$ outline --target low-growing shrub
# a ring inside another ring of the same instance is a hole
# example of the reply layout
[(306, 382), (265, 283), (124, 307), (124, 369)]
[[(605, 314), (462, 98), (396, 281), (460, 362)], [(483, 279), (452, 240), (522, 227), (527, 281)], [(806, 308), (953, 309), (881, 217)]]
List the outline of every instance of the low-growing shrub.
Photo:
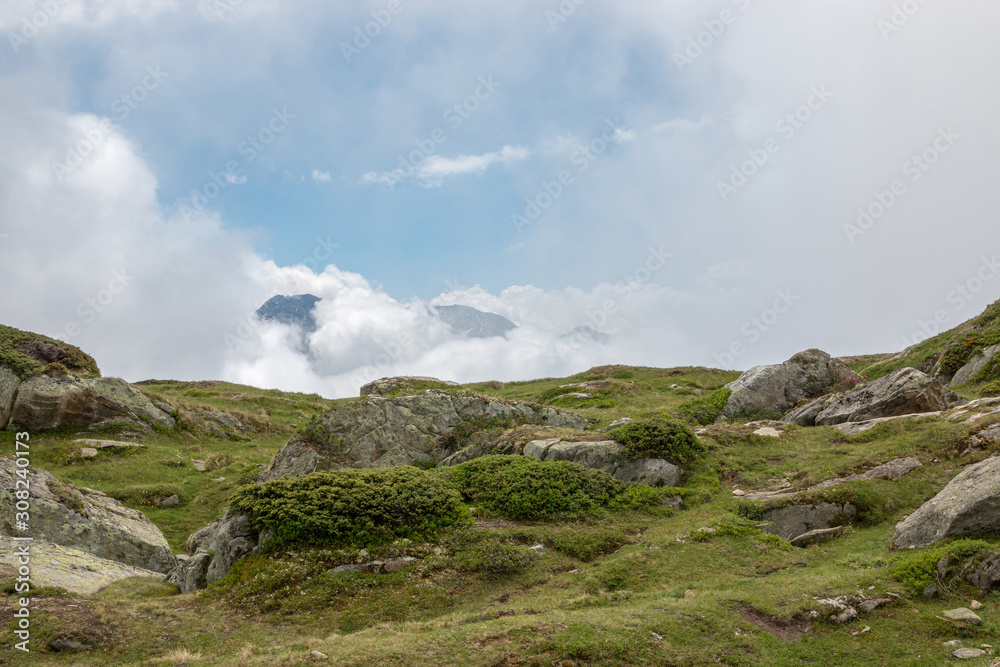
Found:
[(609, 505), (611, 509), (624, 511), (635, 510), (640, 510), (652, 507), (662, 506), (666, 499), (679, 494), (679, 489), (670, 487), (653, 487), (642, 484), (630, 484), (619, 494), (612, 499)]
[(447, 451), (456, 451), (474, 444), (482, 444), (487, 441), (497, 440), (503, 432), (521, 425), (538, 423), (541, 419), (520, 415), (513, 415), (509, 416), (488, 414), (471, 417), (466, 417), (452, 428), (452, 430), (441, 439), (440, 446)]
[(458, 492), (438, 475), (408, 465), (385, 469), (352, 469), (314, 473), (296, 478), (275, 480), (264, 484), (240, 487), (232, 497), (231, 506), (237, 511), (247, 514), (255, 530), (273, 529), (276, 534), (271, 547), (277, 549), (299, 543), (335, 546), (363, 546), (385, 544), (397, 538), (432, 539), (443, 529), (471, 522), (469, 514)]
[(454, 555), (455, 561), (460, 569), (467, 571), (480, 573), (492, 576), (500, 576), (518, 573), (528, 568), (536, 558), (532, 550), (526, 547), (517, 545), (496, 536), (491, 536)]
[(686, 423), (668, 416), (656, 416), (637, 420), (623, 425), (609, 432), (608, 436), (626, 446), (628, 458), (651, 457), (665, 459), (676, 464), (687, 463), (701, 456), (706, 449)]
[(983, 540), (971, 539), (960, 539), (948, 543), (929, 548), (899, 554), (893, 558), (889, 566), (890, 575), (914, 593), (920, 593), (928, 586), (936, 582), (938, 574), (937, 564), (942, 558), (949, 555), (953, 556), (953, 563), (947, 574), (953, 577), (966, 560), (999, 550), (997, 546)]
[(464, 498), (474, 503), (484, 512), (512, 519), (543, 520), (562, 518), (576, 518), (607, 506), (612, 499), (625, 491), (626, 485), (603, 472), (587, 469), (577, 464), (565, 461), (547, 462), (524, 456), (486, 456), (450, 468), (440, 469), (461, 492)]
[(600, 556), (612, 553), (624, 545), (629, 543), (629, 539), (622, 530), (607, 529), (585, 530), (569, 530), (558, 533), (551, 539), (552, 547), (563, 554), (579, 560), (589, 562)]
[(708, 425), (714, 423), (721, 415), (731, 393), (730, 389), (722, 387), (705, 396), (686, 401), (678, 407), (678, 412), (681, 417), (702, 425)]

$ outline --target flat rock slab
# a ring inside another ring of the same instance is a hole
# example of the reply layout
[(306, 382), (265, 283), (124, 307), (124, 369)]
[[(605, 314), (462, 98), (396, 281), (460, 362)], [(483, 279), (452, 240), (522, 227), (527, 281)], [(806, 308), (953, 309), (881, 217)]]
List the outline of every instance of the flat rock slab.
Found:
[(901, 419), (909, 419), (922, 417), (939, 416), (943, 414), (940, 410), (930, 412), (916, 413), (871, 419), (862, 421), (841, 423), (833, 427), (847, 435), (853, 435), (870, 430), (880, 423)]
[(970, 659), (982, 657), (987, 654), (983, 649), (961, 648), (956, 650), (952, 653), (953, 657), (960, 659)]
[(764, 437), (771, 437), (780, 438), (782, 432), (772, 427), (767, 426), (759, 428), (753, 432), (753, 434)]
[(843, 532), (843, 526), (839, 526), (833, 528), (813, 530), (797, 536), (790, 540), (791, 546), (804, 547), (828, 541), (840, 536)]
[(146, 446), (142, 444), (120, 441), (96, 439), (76, 439), (75, 442), (85, 445), (91, 448), (101, 449), (124, 448), (145, 448)]
[(982, 621), (979, 616), (969, 609), (965, 608), (959, 608), (951, 610), (947, 610), (942, 613), (945, 618), (955, 621), (966, 623), (977, 626), (981, 625)]
[(782, 489), (771, 491), (752, 491), (743, 493), (743, 498), (747, 500), (762, 501), (790, 498), (804, 491), (822, 489), (832, 487), (846, 482), (885, 479), (896, 481), (904, 475), (922, 466), (918, 459), (909, 456), (909, 458), (893, 460), (864, 472), (845, 477), (829, 479), (802, 490), (788, 490)]
[(49, 586), (62, 588), (77, 594), (90, 595), (113, 583), (129, 577), (144, 576), (163, 579), (163, 574), (98, 557), (78, 549), (58, 545), (42, 540), (36, 539), (30, 542), (16, 541), (10, 537), (0, 536), (0, 575), (14, 577), (19, 567), (17, 549), (29, 544), (31, 573), (31, 583), (34, 588)]

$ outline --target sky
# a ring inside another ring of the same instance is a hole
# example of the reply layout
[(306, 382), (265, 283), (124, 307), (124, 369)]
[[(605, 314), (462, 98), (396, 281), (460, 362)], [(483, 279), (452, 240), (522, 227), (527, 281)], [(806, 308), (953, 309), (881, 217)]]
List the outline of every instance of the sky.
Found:
[[(893, 352), (975, 316), (1000, 296), (1000, 122), (1000, 42), (993, 37), (1000, 6), (988, 0), (945, 3), (926, 0), (674, 0), (513, 0), (473, 3), (444, 0), (341, 2), (252, 0), (7, 0), (0, 4), (0, 276), (0, 323), (63, 339), (94, 355), (104, 374), (127, 378), (220, 379), (335, 397), (355, 396), (361, 383), (383, 376), (412, 373), (465, 382), (569, 375), (599, 364), (749, 368), (816, 346), (835, 355)], [(432, 316), (430, 306), (458, 303), (501, 314), (519, 326), (505, 338), (463, 340)], [(307, 352), (289, 327), (258, 322), (253, 312), (272, 295), (304, 293), (321, 296)], [(607, 343), (563, 335), (582, 324), (611, 335)]]

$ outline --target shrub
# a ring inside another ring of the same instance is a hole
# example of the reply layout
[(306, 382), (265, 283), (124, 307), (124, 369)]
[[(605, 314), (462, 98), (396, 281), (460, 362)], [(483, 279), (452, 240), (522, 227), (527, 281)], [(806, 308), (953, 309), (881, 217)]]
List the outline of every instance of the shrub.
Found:
[(474, 503), (485, 512), (511, 519), (538, 520), (561, 518), (576, 518), (607, 506), (611, 499), (624, 491), (627, 486), (606, 473), (588, 469), (567, 461), (543, 462), (531, 457), (517, 456), (487, 456), (441, 470), (461, 492), (464, 498)]
[(274, 549), (299, 543), (335, 546), (364, 546), (385, 544), (397, 538), (432, 539), (441, 529), (469, 523), (469, 515), (457, 491), (438, 475), (409, 466), (385, 469), (352, 469), (314, 473), (296, 478), (275, 480), (264, 484), (240, 487), (231, 500), (232, 508), (249, 516), (252, 526), (258, 531), (275, 530)]
[[(949, 543), (895, 556), (889, 566), (889, 574), (914, 593), (920, 593), (929, 585), (935, 583), (938, 574), (937, 565), (940, 559), (949, 555), (953, 556), (952, 565), (960, 567), (965, 560), (998, 550), (997, 546), (981, 540), (971, 539), (960, 539)], [(951, 567), (948, 574), (955, 575)]]
[(708, 425), (714, 423), (722, 413), (731, 393), (730, 389), (723, 387), (714, 391), (707, 396), (701, 397), (687, 401), (678, 407), (679, 414), (684, 418), (702, 425)]
[(600, 556), (614, 552), (622, 546), (629, 543), (629, 539), (621, 530), (603, 529), (596, 530), (570, 530), (559, 533), (551, 539), (552, 547), (566, 555), (584, 561), (591, 561)]
[(499, 576), (518, 573), (528, 568), (535, 559), (535, 555), (531, 549), (513, 544), (496, 536), (491, 536), (456, 554), (455, 561), (460, 569), (473, 572), (477, 572), (493, 576)]
[(480, 444), (509, 429), (526, 424), (535, 424), (542, 419), (519, 414), (507, 416), (486, 414), (472, 417), (466, 417), (453, 427), (451, 431), (441, 439), (440, 446), (447, 451), (456, 451), (472, 444)]
[(630, 458), (652, 457), (665, 459), (676, 464), (684, 464), (697, 458), (705, 452), (705, 447), (686, 424), (672, 417), (659, 416), (642, 419), (625, 424), (609, 432), (609, 436), (625, 446)]
[(634, 378), (634, 372), (631, 370), (626, 368), (613, 370), (610, 377), (617, 379), (630, 379)]

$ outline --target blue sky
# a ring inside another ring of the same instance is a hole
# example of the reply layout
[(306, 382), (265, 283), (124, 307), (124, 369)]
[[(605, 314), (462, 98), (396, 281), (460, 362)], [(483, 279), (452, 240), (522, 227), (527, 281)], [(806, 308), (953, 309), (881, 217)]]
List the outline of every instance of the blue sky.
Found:
[[(892, 2), (695, 1), (575, 2), (278, 2), (274, 0), (60, 0), (11, 0), (0, 7), (0, 119), (8, 129), (0, 139), (0, 272), (19, 287), (0, 296), (0, 322), (64, 337), (95, 353), (105, 370), (128, 377), (216, 377), (344, 395), (368, 376), (410, 372), (468, 380), (570, 373), (597, 363), (694, 364), (734, 367), (780, 361), (813, 345), (837, 354), (899, 350), (944, 309), (950, 327), (974, 315), (1000, 295), (1000, 282), (985, 282), (959, 306), (947, 297), (1000, 251), (996, 175), (998, 97), (992, 87), (1000, 54), (988, 31), (1000, 9), (990, 2), (915, 5), (907, 15)], [(294, 355), (285, 332), (257, 326), (251, 312), (272, 294), (308, 291), (322, 295), (330, 308), (314, 342), (327, 353), (320, 370)], [(457, 340), (416, 314), (437, 303), (463, 303), (502, 314), (520, 324), (517, 336), (480, 346)], [(609, 333), (612, 343), (557, 351), (561, 334), (584, 323)], [(136, 277), (90, 321), (80, 314), (123, 266)], [(386, 364), (368, 364), (402, 337), (411, 341)], [(70, 172), (55, 168), (81, 146), (88, 152)], [(226, 342), (243, 323), (254, 331), (236, 348)], [(782, 292), (795, 296), (787, 312), (769, 313)], [(882, 213), (858, 228), (859, 210)], [(367, 27), (371, 42), (354, 41)]]

